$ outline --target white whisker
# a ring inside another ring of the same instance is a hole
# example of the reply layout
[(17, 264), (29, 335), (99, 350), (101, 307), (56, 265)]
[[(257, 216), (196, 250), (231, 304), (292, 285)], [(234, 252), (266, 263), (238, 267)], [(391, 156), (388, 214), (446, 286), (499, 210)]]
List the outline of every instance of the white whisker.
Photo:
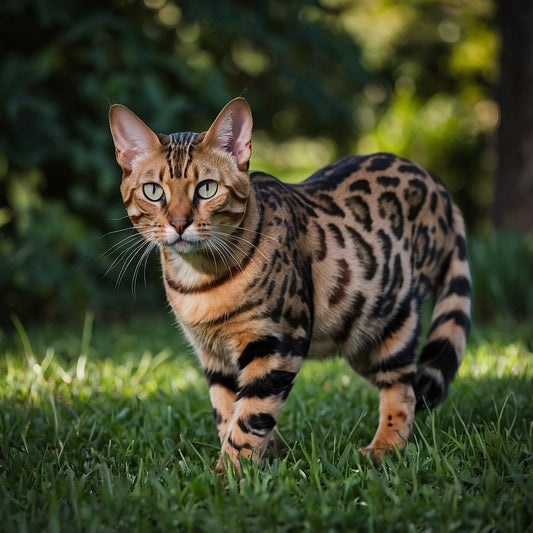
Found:
[(223, 228), (223, 227), (230, 228), (234, 231), (238, 229), (242, 231), (251, 233), (262, 236), (273, 241), (278, 242), (276, 238), (271, 236), (267, 234), (253, 229), (241, 227), (236, 227), (229, 224), (224, 224), (216, 223), (215, 226)]
[(158, 243), (149, 241), (148, 245), (141, 256), (134, 270), (132, 278), (132, 292), (135, 299), (136, 297), (136, 285), (138, 274), (142, 264), (144, 264), (143, 278), (146, 286), (146, 268), (148, 260), (149, 255), (154, 249)]
[[(150, 247), (153, 243), (150, 241), (144, 241), (139, 244), (134, 246), (133, 249), (129, 249), (130, 252), (121, 268), (119, 275), (117, 279), (116, 287), (118, 288), (129, 266), (137, 256), (143, 252), (143, 249)], [(143, 256), (141, 255), (141, 261)]]
[(145, 229), (153, 227), (150, 225), (140, 225), (138, 226), (128, 226), (128, 227), (110, 231), (100, 236), (100, 238), (104, 238), (110, 235), (123, 232), (130, 231), (138, 231), (141, 229)]
[[(250, 241), (241, 237), (237, 236), (233, 234), (229, 234), (213, 231), (213, 233), (217, 235), (221, 235), (225, 236), (228, 240), (231, 239), (238, 240), (236, 241), (242, 242), (250, 246), (255, 249), (258, 253), (260, 253), (265, 260), (265, 261), (269, 261), (266, 255), (255, 245)], [(243, 251), (240, 247), (239, 250)]]

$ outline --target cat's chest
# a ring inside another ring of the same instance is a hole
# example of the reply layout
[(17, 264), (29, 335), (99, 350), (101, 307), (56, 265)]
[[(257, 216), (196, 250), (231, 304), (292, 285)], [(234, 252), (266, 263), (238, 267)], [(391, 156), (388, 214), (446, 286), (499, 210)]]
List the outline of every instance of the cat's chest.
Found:
[(233, 272), (221, 278), (196, 278), (185, 270), (179, 268), (175, 263), (163, 259), (163, 271), (164, 283), (168, 300), (180, 322), (187, 328), (193, 328), (207, 329), (211, 326), (215, 326), (227, 324), (229, 318), (236, 315), (243, 303), (242, 295), (246, 293), (249, 286), (250, 276), (254, 274), (249, 270)]

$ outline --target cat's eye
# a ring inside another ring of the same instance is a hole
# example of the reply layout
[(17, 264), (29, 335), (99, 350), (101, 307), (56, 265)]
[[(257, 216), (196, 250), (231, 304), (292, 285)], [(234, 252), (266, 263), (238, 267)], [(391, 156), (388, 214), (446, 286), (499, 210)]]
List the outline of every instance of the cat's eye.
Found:
[(159, 201), (164, 197), (164, 192), (162, 187), (156, 183), (151, 182), (149, 183), (145, 183), (142, 188), (144, 194), (147, 199), (151, 201)]
[(218, 189), (218, 183), (213, 180), (206, 180), (199, 183), (196, 189), (196, 193), (200, 198), (204, 199), (208, 199), (213, 197), (217, 193)]

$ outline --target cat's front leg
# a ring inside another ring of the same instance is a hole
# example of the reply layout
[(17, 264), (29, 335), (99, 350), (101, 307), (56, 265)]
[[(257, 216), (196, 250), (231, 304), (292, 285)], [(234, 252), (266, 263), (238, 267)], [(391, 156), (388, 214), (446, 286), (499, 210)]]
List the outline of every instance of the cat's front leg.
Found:
[(277, 353), (270, 355), (263, 355), (253, 359), (244, 366), (240, 372), (239, 381), (240, 388), (236, 396), (233, 415), (228, 427), (226, 436), (222, 445), (221, 454), (215, 469), (219, 474), (225, 471), (224, 462), (226, 456), (241, 474), (241, 468), (239, 460), (240, 455), (259, 463), (272, 437), (272, 434), (282, 407), (291, 389), (295, 378), (302, 364), (303, 357), (294, 355), (281, 355)]
[(211, 359), (203, 353), (201, 359), (204, 366), (204, 373), (209, 389), (210, 398), (220, 442), (222, 445), (227, 434), (229, 424), (232, 419), (234, 410), (234, 406), (238, 389), (238, 376), (235, 370), (218, 364), (211, 368), (209, 364), (217, 359)]

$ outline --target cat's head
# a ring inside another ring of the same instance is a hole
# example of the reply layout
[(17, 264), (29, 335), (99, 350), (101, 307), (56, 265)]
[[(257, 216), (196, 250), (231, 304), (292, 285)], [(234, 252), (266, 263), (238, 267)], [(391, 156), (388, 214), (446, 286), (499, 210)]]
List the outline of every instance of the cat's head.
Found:
[(112, 105), (109, 115), (110, 126), (115, 146), (117, 160), (123, 171), (121, 190), (123, 200), (132, 223), (145, 238), (180, 254), (203, 252), (216, 248), (215, 244), (234, 232), (244, 217), (249, 193), (249, 182), (248, 167), (251, 151), (252, 117), (249, 106), (243, 98), (236, 98), (226, 105), (208, 130), (202, 133), (156, 134), (128, 108), (118, 104)]

